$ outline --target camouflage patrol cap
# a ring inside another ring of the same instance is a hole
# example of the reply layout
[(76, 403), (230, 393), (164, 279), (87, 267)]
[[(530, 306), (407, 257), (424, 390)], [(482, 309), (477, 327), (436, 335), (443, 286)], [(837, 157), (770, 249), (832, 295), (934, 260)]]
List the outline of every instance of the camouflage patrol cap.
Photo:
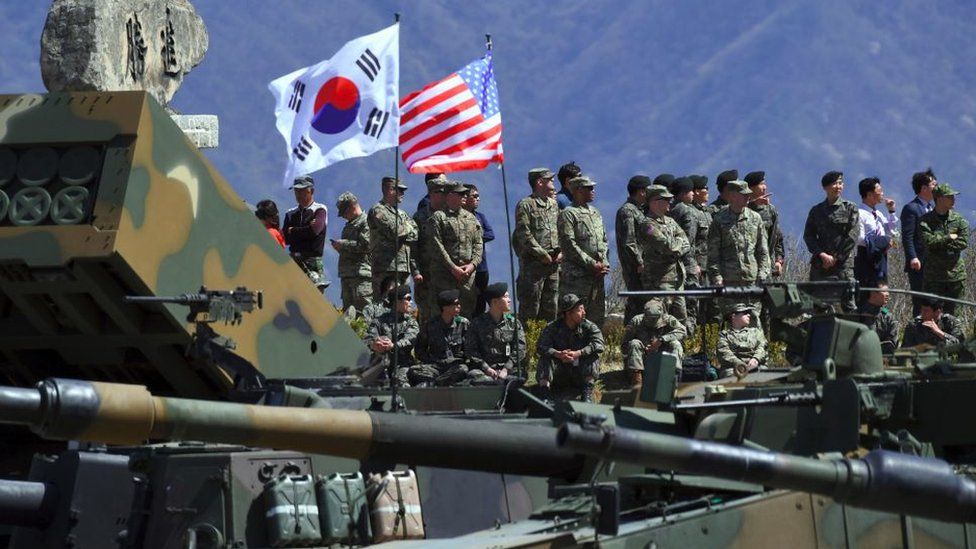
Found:
[(441, 291), (437, 297), (438, 306), (441, 308), (449, 306), (459, 305), (460, 291), (456, 289)]
[(734, 314), (747, 312), (749, 313), (753, 313), (753, 307), (751, 304), (744, 302), (740, 302), (732, 305), (729, 310), (729, 315)]
[(353, 205), (358, 203), (358, 198), (351, 192), (345, 191), (338, 197), (336, 205), (337, 211), (340, 216), (344, 214), (347, 208)]
[(656, 326), (663, 320), (665, 309), (662, 303), (658, 300), (652, 299), (645, 304), (643, 311), (643, 320), (647, 325)]
[(439, 180), (446, 179), (445, 175), (442, 173), (435, 172), (425, 173), (425, 183), (429, 183), (434, 180)]
[(299, 189), (314, 188), (314, 181), (312, 177), (307, 175), (303, 175), (294, 179), (293, 184), (290, 188), (293, 189)]
[(765, 171), (755, 171), (747, 174), (744, 179), (750, 187), (755, 186), (765, 181)]
[(727, 190), (741, 194), (745, 195), (749, 195), (753, 194), (747, 182), (742, 180), (734, 180), (728, 182), (725, 187)]
[(961, 193), (959, 191), (955, 190), (947, 183), (938, 184), (932, 192), (933, 196), (954, 196)]
[(673, 198), (674, 195), (668, 191), (666, 187), (659, 185), (651, 185), (648, 189), (647, 194), (648, 200), (668, 199)]
[(444, 174), (426, 174), (429, 175), (434, 175), (434, 177), (425, 177), (425, 182), (429, 190), (433, 191), (441, 188), (450, 183)]
[(469, 193), (470, 189), (464, 185), (464, 183), (460, 181), (451, 181), (445, 186), (446, 192), (451, 193), (464, 194)]
[(409, 187), (402, 181), (396, 178), (390, 176), (386, 176), (381, 179), (381, 185), (385, 185), (395, 183), (396, 188), (405, 190)]
[(551, 170), (547, 168), (534, 168), (529, 170), (528, 175), (528, 183), (533, 184), (539, 180), (544, 179), (551, 180), (555, 178), (555, 174)]
[(566, 294), (560, 298), (559, 303), (559, 312), (564, 313), (572, 309), (582, 302), (582, 301), (577, 295), (573, 294)]
[(586, 176), (579, 176), (571, 179), (568, 183), (570, 190), (576, 190), (580, 188), (589, 187), (594, 187), (596, 184), (596, 182)]

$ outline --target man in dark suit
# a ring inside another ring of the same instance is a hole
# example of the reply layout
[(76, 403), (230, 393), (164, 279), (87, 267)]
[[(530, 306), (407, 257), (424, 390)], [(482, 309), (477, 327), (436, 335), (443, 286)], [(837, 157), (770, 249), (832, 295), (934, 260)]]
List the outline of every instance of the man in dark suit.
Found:
[[(902, 231), (902, 241), (905, 257), (905, 271), (908, 276), (910, 288), (916, 291), (922, 291), (923, 285), (922, 269), (924, 264), (926, 252), (918, 226), (920, 218), (933, 208), (933, 191), (937, 184), (936, 178), (930, 167), (925, 171), (915, 173), (912, 178), (912, 187), (916, 197), (902, 208), (900, 219)], [(913, 297), (913, 315), (919, 315), (919, 298)]]

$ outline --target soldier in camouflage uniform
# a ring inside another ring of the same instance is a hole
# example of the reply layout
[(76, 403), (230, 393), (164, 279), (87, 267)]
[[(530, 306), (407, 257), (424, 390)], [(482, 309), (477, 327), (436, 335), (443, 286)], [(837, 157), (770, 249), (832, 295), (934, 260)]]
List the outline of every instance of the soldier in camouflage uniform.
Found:
[(589, 204), (594, 200), (596, 182), (585, 176), (581, 176), (568, 181), (573, 195), (573, 203), (559, 213), (557, 222), (560, 246), (565, 258), (560, 277), (560, 298), (570, 294), (578, 296), (586, 305), (592, 322), (601, 327), (605, 316), (605, 295), (604, 280), (610, 269), (608, 259), (608, 245), (602, 217), (598, 209)]
[(372, 302), (373, 292), (369, 259), (367, 255), (369, 246), (369, 233), (367, 218), (356, 196), (348, 191), (340, 195), (336, 204), (338, 215), (346, 220), (339, 240), (331, 240), (331, 245), (339, 253), (338, 272), (341, 283), (341, 293), (343, 308), (347, 310), (353, 306), (359, 315), (368, 304)]
[(880, 280), (874, 285), (883, 291), (871, 291), (867, 297), (858, 307), (858, 314), (860, 321), (877, 333), (883, 345), (887, 342), (891, 351), (897, 348), (899, 327), (897, 322), (886, 306), (889, 300), (888, 283), (884, 280)]
[[(962, 298), (964, 294), (966, 277), (965, 262), (963, 253), (968, 246), (969, 228), (967, 221), (954, 209), (956, 191), (944, 183), (936, 186), (932, 193), (935, 201), (935, 208), (921, 217), (919, 227), (927, 255), (923, 270), (923, 287), (926, 292), (957, 299)], [(945, 302), (945, 312), (951, 315), (955, 310), (955, 302)]]
[(552, 172), (545, 168), (534, 168), (527, 173), (532, 195), (519, 201), (516, 207), (516, 224), (512, 237), (512, 245), (519, 259), (519, 272), (516, 284), (519, 306), (519, 318), (524, 323), (531, 319), (542, 319), (548, 322), (556, 318), (559, 286), (559, 265), (563, 259), (558, 240), (557, 223), (559, 208), (555, 199), (551, 197), (554, 191)]
[(384, 278), (379, 285), (380, 291), (378, 294), (374, 293), (374, 299), (362, 309), (361, 313), (367, 327), (378, 317), (389, 311), (387, 295), (396, 287), (396, 278), (391, 275)]
[(603, 334), (597, 325), (586, 319), (585, 303), (575, 294), (568, 294), (560, 297), (560, 318), (548, 324), (540, 335), (537, 345), (539, 360), (536, 376), (543, 398), (549, 399), (553, 393), (558, 396), (567, 390), (574, 391), (585, 402), (592, 401), (594, 385), (600, 370), (599, 358), (605, 348)]
[[(827, 199), (811, 208), (804, 229), (804, 242), (811, 255), (810, 280), (854, 280), (853, 265), (857, 240), (860, 232), (858, 207), (854, 203), (840, 197), (843, 190), (843, 173), (836, 171), (829, 171), (823, 177), (821, 183)], [(846, 313), (857, 310), (853, 296), (841, 305)]]
[[(641, 275), (641, 282), (645, 290), (679, 290), (684, 289), (685, 274), (683, 262), (691, 250), (687, 237), (676, 221), (667, 215), (673, 195), (662, 186), (653, 185), (647, 190), (648, 202), (648, 212), (640, 228), (640, 240), (642, 248), (644, 268)], [(667, 300), (669, 312), (688, 328), (688, 322), (694, 330), (694, 321), (687, 313), (684, 297), (675, 297)]]
[(726, 186), (728, 182), (738, 180), (738, 172), (735, 168), (721, 172), (716, 178), (716, 185), (719, 195), (712, 203), (707, 206), (707, 210), (712, 216), (726, 207), (729, 203), (726, 191)]
[(436, 301), (436, 295), (430, 295), (428, 291), (431, 276), (430, 269), (429, 237), (428, 222), (433, 213), (443, 209), (446, 201), (446, 188), (449, 184), (447, 179), (441, 174), (426, 180), (428, 191), (427, 200), (420, 203), (413, 219), (418, 231), (418, 237), (413, 247), (412, 253), (419, 278), (415, 277), (414, 289), (419, 318), (422, 328), (426, 327), (427, 320), (437, 314)]
[(944, 306), (941, 300), (923, 297), (920, 301), (920, 312), (906, 328), (902, 343), (902, 347), (911, 347), (922, 344), (937, 345), (953, 345), (966, 340), (962, 322), (956, 317), (943, 311)]
[(778, 211), (768, 198), (772, 195), (768, 190), (764, 171), (755, 171), (746, 175), (745, 179), (752, 193), (749, 203), (749, 208), (759, 214), (764, 224), (771, 264), (770, 277), (778, 277), (783, 274), (785, 263), (785, 245), (778, 218)]
[(429, 291), (434, 295), (448, 289), (457, 289), (461, 292), (462, 315), (472, 315), (477, 298), (477, 290), (474, 286), (476, 268), (483, 258), (483, 240), (481, 224), (472, 213), (463, 208), (464, 197), (469, 191), (461, 182), (455, 181), (448, 189), (446, 208), (433, 214), (428, 222), (430, 274)]
[[(729, 205), (715, 214), (709, 231), (708, 262), (708, 276), (710, 284), (718, 286), (743, 286), (752, 285), (768, 279), (770, 275), (770, 260), (767, 246), (765, 229), (760, 215), (746, 207), (751, 194), (746, 181), (729, 181), (724, 188)], [(760, 311), (760, 304), (757, 299), (748, 302), (753, 311)]]
[(381, 380), (394, 362), (394, 352), (396, 355), (395, 363), (397, 368), (395, 375), (400, 383), (408, 382), (407, 376), (409, 369), (416, 363), (412, 354), (419, 332), (419, 326), (411, 314), (411, 296), (409, 287), (402, 285), (388, 294), (389, 310), (371, 322), (365, 340), (372, 352), (369, 371), (374, 374), (364, 374), (364, 378), (369, 379), (377, 375)]
[(470, 327), (470, 322), (460, 314), (461, 307), (459, 290), (446, 290), (437, 295), (437, 302), (440, 312), (429, 320), (426, 327), (419, 335), (416, 351), (417, 358), (424, 363), (411, 367), (408, 372), (408, 379), (412, 386), (423, 385), (450, 385), (467, 379), (469, 370), (465, 356), (465, 336)]
[(747, 303), (738, 303), (733, 306), (730, 315), (730, 325), (720, 332), (717, 350), (717, 358), (721, 369), (720, 377), (728, 377), (732, 375), (742, 378), (749, 372), (765, 367), (768, 356), (767, 341), (761, 328), (752, 325), (752, 309)]
[[(617, 253), (621, 268), (621, 272), (625, 286), (628, 291), (642, 291), (641, 274), (644, 268), (642, 251), (638, 233), (646, 213), (647, 203), (647, 189), (651, 184), (650, 178), (643, 175), (636, 175), (631, 177), (627, 184), (628, 200), (617, 210), (615, 222), (616, 243)], [(642, 301), (640, 297), (627, 297), (625, 308), (625, 323), (639, 313)]]
[[(709, 177), (702, 175), (692, 175), (688, 177), (693, 181), (692, 205), (698, 218), (695, 240), (691, 244), (696, 263), (701, 271), (699, 278), (699, 285), (707, 285), (708, 230), (712, 220), (712, 216), (708, 208), (709, 193), (707, 185)], [(690, 300), (694, 305), (688, 308), (694, 312), (699, 325), (712, 321), (714, 305), (711, 300)], [(713, 320), (718, 321), (718, 317)]]
[[(684, 288), (696, 288), (702, 286), (705, 272), (703, 266), (698, 261), (697, 250), (702, 247), (707, 257), (707, 242), (708, 226), (702, 225), (707, 218), (710, 225), (710, 216), (704, 215), (693, 205), (693, 189), (694, 183), (693, 176), (677, 178), (672, 185), (674, 197), (669, 214), (683, 230), (688, 239), (691, 249), (683, 258), (683, 265), (685, 273)], [(699, 319), (697, 301), (693, 301), (691, 305), (685, 305), (690, 312), (686, 325), (689, 335), (694, 334), (698, 322), (705, 323), (705, 318)]]
[(683, 357), (683, 349), (682, 342), (687, 333), (682, 323), (676, 318), (666, 312), (663, 304), (659, 300), (653, 299), (645, 304), (642, 314), (635, 316), (628, 324), (621, 345), (621, 349), (625, 368), (629, 371), (632, 386), (641, 386), (643, 382), (644, 355), (660, 352), (667, 352), (677, 355), (679, 362)]
[(398, 207), (407, 188), (405, 184), (391, 177), (384, 177), (381, 182), (383, 195), (383, 199), (368, 211), (367, 222), (370, 233), (370, 241), (369, 256), (371, 260), (371, 266), (374, 295), (380, 295), (380, 284), (387, 276), (393, 276), (398, 284), (403, 284), (416, 269), (414, 261), (411, 256), (411, 246), (417, 240), (418, 232), (416, 225), (406, 213)]
[(516, 374), (526, 356), (525, 332), (520, 322), (510, 313), (511, 301), (506, 283), (493, 283), (486, 288), (485, 295), (489, 305), (489, 310), (474, 319), (465, 337), (465, 351), (470, 367), (469, 378), (473, 384), (488, 384), (502, 382), (510, 375)]

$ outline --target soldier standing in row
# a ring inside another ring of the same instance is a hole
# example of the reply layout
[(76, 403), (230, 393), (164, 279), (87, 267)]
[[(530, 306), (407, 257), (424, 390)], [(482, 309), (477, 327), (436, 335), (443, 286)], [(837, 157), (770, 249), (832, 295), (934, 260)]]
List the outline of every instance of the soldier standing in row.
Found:
[(719, 195), (708, 207), (709, 214), (713, 215), (727, 206), (729, 202), (726, 193), (726, 186), (728, 182), (738, 180), (738, 172), (735, 168), (721, 172), (716, 179), (716, 185)]
[(767, 238), (767, 246), (770, 256), (772, 277), (779, 277), (783, 274), (785, 265), (785, 248), (783, 235), (780, 228), (777, 209), (770, 201), (765, 172), (761, 171), (755, 171), (746, 175), (745, 179), (752, 194), (749, 203), (749, 208), (758, 213), (763, 221)]
[[(810, 281), (831, 280), (849, 281), (854, 279), (853, 267), (854, 253), (859, 232), (859, 217), (857, 205), (841, 197), (844, 186), (843, 175), (840, 171), (829, 171), (823, 177), (821, 183), (826, 196), (826, 200), (811, 208), (807, 218), (804, 230), (804, 241), (811, 256)], [(853, 296), (841, 304), (845, 313), (857, 310)]]
[(419, 203), (413, 219), (417, 227), (418, 237), (414, 245), (412, 254), (420, 277), (415, 279), (414, 289), (419, 318), (422, 328), (426, 327), (426, 321), (437, 313), (434, 304), (437, 295), (429, 295), (428, 288), (431, 283), (428, 221), (434, 212), (443, 210), (446, 199), (446, 188), (449, 181), (441, 174), (427, 174), (425, 178), (428, 192), (424, 200)]
[(341, 285), (342, 307), (347, 310), (352, 307), (361, 314), (365, 307), (372, 302), (373, 293), (371, 271), (368, 255), (369, 243), (369, 231), (366, 216), (356, 196), (347, 190), (340, 195), (336, 204), (338, 215), (346, 220), (339, 240), (331, 240), (331, 246), (339, 253), (338, 269)]
[(478, 264), (475, 274), (474, 285), (477, 297), (472, 317), (479, 315), (485, 311), (487, 303), (484, 293), (489, 283), (490, 275), (486, 250), (487, 243), (495, 240), (495, 233), (485, 214), (477, 210), (480, 205), (480, 191), (475, 184), (464, 184), (469, 191), (463, 207), (475, 216), (482, 230), (482, 261)]
[(431, 280), (429, 284), (429, 291), (436, 296), (439, 292), (450, 289), (458, 289), (461, 295), (462, 315), (470, 316), (473, 312), (477, 296), (474, 286), (474, 277), (477, 266), (482, 261), (483, 245), (481, 226), (475, 216), (462, 207), (468, 189), (460, 181), (456, 181), (448, 189), (446, 208), (433, 214), (428, 223)]
[(594, 200), (596, 182), (585, 176), (581, 176), (568, 181), (573, 197), (573, 204), (560, 212), (558, 219), (558, 227), (560, 247), (565, 256), (560, 282), (560, 294), (561, 298), (569, 294), (577, 295), (587, 306), (593, 323), (601, 327), (605, 317), (605, 295), (604, 280), (610, 269), (608, 261), (608, 245), (602, 217), (598, 209), (590, 205)]
[(501, 382), (511, 374), (515, 374), (526, 356), (526, 344), (524, 328), (511, 312), (511, 300), (506, 283), (496, 283), (488, 286), (485, 293), (490, 309), (473, 320), (465, 338), (465, 352), (471, 367), (469, 376), (474, 384), (483, 384)]
[(761, 328), (753, 325), (752, 311), (750, 306), (744, 302), (734, 305), (729, 316), (731, 325), (720, 332), (717, 350), (717, 356), (721, 370), (720, 377), (728, 377), (732, 375), (742, 378), (750, 372), (764, 367), (768, 358), (767, 341)]
[[(746, 207), (752, 193), (745, 181), (736, 180), (727, 183), (724, 189), (728, 202), (728, 206), (714, 214), (709, 233), (708, 277), (711, 284), (717, 286), (749, 286), (768, 279), (770, 275), (770, 260), (767, 245), (765, 228), (760, 215)], [(748, 302), (753, 311), (758, 311), (761, 305), (757, 300), (752, 300)]]
[[(628, 199), (617, 211), (615, 221), (616, 246), (621, 268), (621, 273), (627, 291), (642, 291), (641, 274), (644, 268), (642, 248), (639, 239), (639, 231), (645, 217), (647, 205), (647, 189), (651, 183), (650, 178), (643, 175), (634, 175), (627, 183)], [(638, 297), (627, 297), (625, 308), (625, 323), (638, 314), (643, 300)]]
[(528, 181), (533, 193), (517, 203), (515, 215), (516, 221), (512, 237), (512, 245), (519, 259), (519, 271), (517, 281), (517, 290), (520, 320), (524, 323), (531, 319), (542, 319), (548, 322), (556, 318), (559, 287), (559, 265), (563, 259), (559, 246), (557, 227), (559, 208), (555, 199), (551, 197), (554, 191), (553, 180), (554, 174), (546, 168), (534, 168), (528, 172)]
[(380, 296), (380, 283), (387, 277), (393, 277), (397, 284), (404, 284), (415, 268), (411, 253), (412, 244), (417, 241), (418, 231), (412, 219), (397, 206), (403, 199), (407, 186), (395, 178), (385, 176), (381, 182), (383, 198), (368, 211), (367, 222), (370, 233), (370, 255), (374, 295)]
[[(698, 228), (695, 241), (691, 243), (695, 260), (701, 271), (698, 284), (702, 286), (707, 284), (708, 232), (712, 219), (708, 206), (709, 194), (708, 185), (708, 177), (703, 175), (690, 175), (693, 185), (693, 196), (692, 205), (698, 218)], [(699, 323), (704, 324), (708, 322), (713, 307), (711, 300), (691, 300), (692, 308)]]
[[(684, 232), (691, 247), (689, 253), (685, 254), (682, 261), (685, 273), (684, 288), (695, 288), (701, 286), (704, 272), (696, 257), (696, 252), (699, 247), (703, 247), (707, 256), (707, 226), (703, 227), (704, 218), (692, 204), (693, 200), (693, 179), (689, 176), (676, 179), (672, 186), (674, 197), (669, 214), (674, 219)], [(698, 316), (694, 308), (692, 314), (687, 315), (686, 327), (689, 334), (695, 333)]]
[[(642, 286), (646, 290), (680, 290), (684, 288), (685, 275), (683, 262), (686, 255), (690, 254), (690, 244), (684, 232), (675, 220), (667, 216), (673, 196), (664, 186), (652, 185), (647, 190), (648, 203), (647, 214), (640, 228), (640, 238), (642, 249), (644, 267), (641, 277)], [(686, 326), (689, 321), (684, 297), (678, 296), (667, 300), (669, 312)]]
[(597, 325), (587, 319), (585, 304), (579, 297), (573, 294), (568, 294), (560, 297), (560, 318), (548, 324), (540, 335), (537, 346), (539, 361), (536, 376), (543, 398), (551, 398), (552, 394), (560, 395), (564, 390), (571, 389), (577, 391), (582, 401), (587, 402), (592, 401), (595, 383), (600, 367), (599, 358), (605, 349), (603, 334)]
[(315, 285), (322, 291), (329, 285), (324, 269), (322, 259), (328, 223), (328, 212), (326, 206), (314, 201), (314, 181), (310, 176), (304, 175), (295, 179), (292, 186), (297, 204), (294, 208), (287, 211), (284, 217), (282, 232), (292, 257), (303, 269)]
[(679, 320), (666, 312), (665, 308), (659, 300), (653, 299), (645, 304), (642, 314), (635, 316), (628, 324), (621, 345), (621, 349), (625, 368), (629, 373), (632, 387), (643, 385), (644, 356), (648, 354), (662, 352), (674, 353), (680, 361), (683, 357), (682, 341), (687, 335), (685, 328)]
[[(969, 226), (964, 217), (954, 210), (956, 192), (949, 184), (941, 183), (932, 191), (935, 203), (934, 209), (921, 217), (919, 228), (927, 252), (926, 263), (923, 270), (923, 287), (925, 292), (937, 294), (946, 297), (958, 299), (963, 298), (965, 290), (966, 272), (963, 252), (968, 248)], [(944, 307), (947, 314), (953, 314), (955, 310), (955, 302), (946, 302)]]

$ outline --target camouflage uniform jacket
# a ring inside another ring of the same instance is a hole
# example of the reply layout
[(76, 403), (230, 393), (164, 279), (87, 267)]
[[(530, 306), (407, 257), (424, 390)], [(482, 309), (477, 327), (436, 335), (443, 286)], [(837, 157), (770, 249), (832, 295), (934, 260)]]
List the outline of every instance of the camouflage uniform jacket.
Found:
[(709, 205), (705, 206), (705, 210), (711, 215), (713, 216), (728, 206), (728, 202), (720, 196)]
[(417, 240), (413, 245), (412, 256), (419, 272), (425, 275), (429, 272), (430, 267), (429, 238), (430, 236), (428, 222), (433, 213), (430, 209), (429, 202), (419, 207), (413, 218), (414, 222), (418, 229), (418, 236)]
[(766, 204), (760, 205), (750, 204), (749, 208), (759, 214), (763, 222), (766, 231), (767, 243), (771, 261), (774, 262), (779, 259), (785, 259), (785, 246), (782, 232), (780, 228), (777, 209), (771, 204)]
[(906, 328), (901, 347), (910, 347), (922, 344), (938, 345), (942, 344), (953, 345), (965, 340), (965, 336), (962, 322), (955, 316), (943, 313), (937, 323), (946, 336), (944, 340), (937, 337), (930, 329), (923, 325), (922, 317), (917, 315)]
[(607, 263), (608, 244), (602, 217), (597, 209), (588, 204), (580, 205), (574, 204), (559, 212), (558, 221), (558, 230), (560, 247), (564, 255), (565, 261), (562, 266), (562, 276), (592, 276), (591, 267), (597, 263)]
[(597, 325), (586, 319), (576, 328), (570, 328), (561, 317), (548, 324), (541, 333), (537, 345), (537, 351), (540, 356), (544, 355), (549, 357), (556, 363), (555, 355), (558, 351), (567, 350), (580, 350), (579, 365), (587, 370), (598, 362), (600, 355), (605, 351), (605, 343), (603, 335)]
[(638, 236), (640, 227), (645, 216), (645, 210), (638, 204), (629, 199), (617, 211), (615, 221), (616, 246), (618, 258), (622, 268), (635, 271), (644, 264), (642, 251)]
[[(471, 323), (464, 338), (464, 346), (465, 356), (475, 365), (482, 368), (489, 366), (493, 368), (504, 367), (512, 371), (516, 364), (515, 360), (517, 355), (519, 363), (525, 360), (526, 354), (525, 332), (520, 322), (511, 314), (505, 313), (501, 320), (497, 322), (487, 312), (477, 316)], [(512, 348), (516, 329), (518, 333), (517, 349)]]
[(696, 263), (702, 270), (703, 278), (707, 270), (708, 240), (709, 229), (712, 219), (712, 215), (707, 209), (706, 205), (693, 204), (694, 211), (698, 217), (698, 228), (695, 240), (691, 243)]
[(727, 283), (754, 282), (769, 279), (771, 264), (767, 246), (765, 230), (759, 214), (747, 208), (737, 214), (730, 208), (725, 208), (713, 216), (713, 220), (709, 231), (709, 239), (707, 269), (710, 283), (718, 285)]
[(755, 326), (749, 326), (737, 330), (730, 328), (721, 331), (719, 337), (717, 348), (717, 357), (721, 368), (733, 368), (740, 365), (745, 365), (749, 359), (754, 358), (763, 366), (766, 362), (768, 357), (767, 342), (762, 330)]
[[(399, 314), (397, 325), (397, 338), (395, 342), (394, 352), (398, 352), (398, 366), (411, 365), (415, 363), (412, 353), (415, 346), (419, 332), (419, 326), (417, 321), (411, 314)], [(365, 339), (367, 345), (371, 345), (375, 340), (382, 336), (393, 339), (394, 314), (392, 310), (388, 310), (370, 323)]]
[(647, 289), (657, 289), (661, 283), (683, 283), (685, 276), (684, 268), (681, 262), (685, 256), (690, 253), (690, 244), (684, 232), (675, 220), (667, 216), (656, 217), (649, 215), (644, 220), (640, 229), (640, 238), (645, 268), (641, 275), (642, 284)]
[(687, 275), (692, 276), (699, 265), (696, 253), (699, 247), (704, 246), (707, 255), (707, 226), (704, 230), (704, 238), (701, 233), (702, 231), (701, 224), (704, 218), (699, 213), (694, 206), (688, 203), (677, 201), (671, 208), (669, 214), (678, 224), (685, 233), (692, 249), (691, 253), (686, 254), (683, 261)]
[(543, 262), (551, 253), (559, 247), (559, 239), (557, 231), (557, 223), (559, 208), (555, 200), (547, 197), (543, 198), (530, 196), (520, 200), (516, 207), (516, 224), (513, 234), (512, 242), (515, 251), (521, 261)]
[[(371, 259), (372, 272), (375, 277), (384, 272), (416, 272), (416, 267), (411, 254), (411, 244), (417, 241), (418, 232), (416, 224), (404, 211), (381, 202), (373, 206), (369, 211), (367, 218), (370, 240), (369, 254)], [(394, 238), (398, 237), (399, 248), (395, 249)], [(399, 222), (398, 232), (394, 229)]]
[[(962, 252), (968, 247), (969, 227), (964, 217), (954, 210), (950, 210), (946, 215), (940, 215), (933, 210), (920, 217), (919, 228), (925, 247), (927, 256), (924, 264), (923, 275), (924, 280), (937, 281), (961, 281), (966, 279), (965, 263)], [(956, 239), (949, 238), (951, 234), (957, 235)]]
[(663, 315), (660, 320), (658, 326), (650, 327), (644, 321), (644, 314), (637, 314), (627, 325), (621, 344), (622, 355), (627, 355), (629, 342), (637, 340), (646, 345), (655, 339), (662, 341), (661, 350), (672, 353), (679, 348), (687, 333), (685, 326), (675, 317), (669, 314)]
[(361, 312), (363, 318), (367, 326), (367, 330), (373, 321), (389, 311), (389, 309), (386, 305), (386, 301), (378, 296), (378, 300), (365, 306)]
[(340, 277), (371, 277), (371, 271), (368, 254), (369, 250), (369, 231), (366, 214), (364, 213), (346, 223), (342, 230), (340, 240), (336, 241), (339, 255), (338, 266), (338, 273)]
[(856, 245), (860, 230), (858, 208), (854, 203), (839, 197), (833, 204), (828, 204), (826, 200), (813, 206), (809, 212), (805, 225), (803, 238), (811, 257), (811, 264), (819, 269), (823, 268), (819, 253), (826, 253), (833, 256), (838, 264), (829, 271), (834, 272), (852, 272)]
[(858, 312), (861, 322), (877, 333), (881, 342), (889, 341), (897, 346), (898, 340), (898, 327), (897, 322), (894, 317), (886, 307), (879, 307), (865, 302), (859, 307)]
[(467, 319), (461, 316), (456, 316), (451, 323), (445, 323), (439, 315), (428, 320), (426, 333), (421, 335), (418, 341), (417, 352), (418, 358), (425, 362), (433, 362), (447, 360), (455, 358), (461, 358), (465, 356), (465, 338), (471, 324)]
[(462, 208), (454, 211), (444, 210), (435, 212), (430, 218), (428, 222), (430, 265), (431, 271), (449, 272), (455, 266), (459, 267), (470, 263), (476, 266), (482, 262), (483, 246), (482, 228), (476, 217), (470, 212)]

